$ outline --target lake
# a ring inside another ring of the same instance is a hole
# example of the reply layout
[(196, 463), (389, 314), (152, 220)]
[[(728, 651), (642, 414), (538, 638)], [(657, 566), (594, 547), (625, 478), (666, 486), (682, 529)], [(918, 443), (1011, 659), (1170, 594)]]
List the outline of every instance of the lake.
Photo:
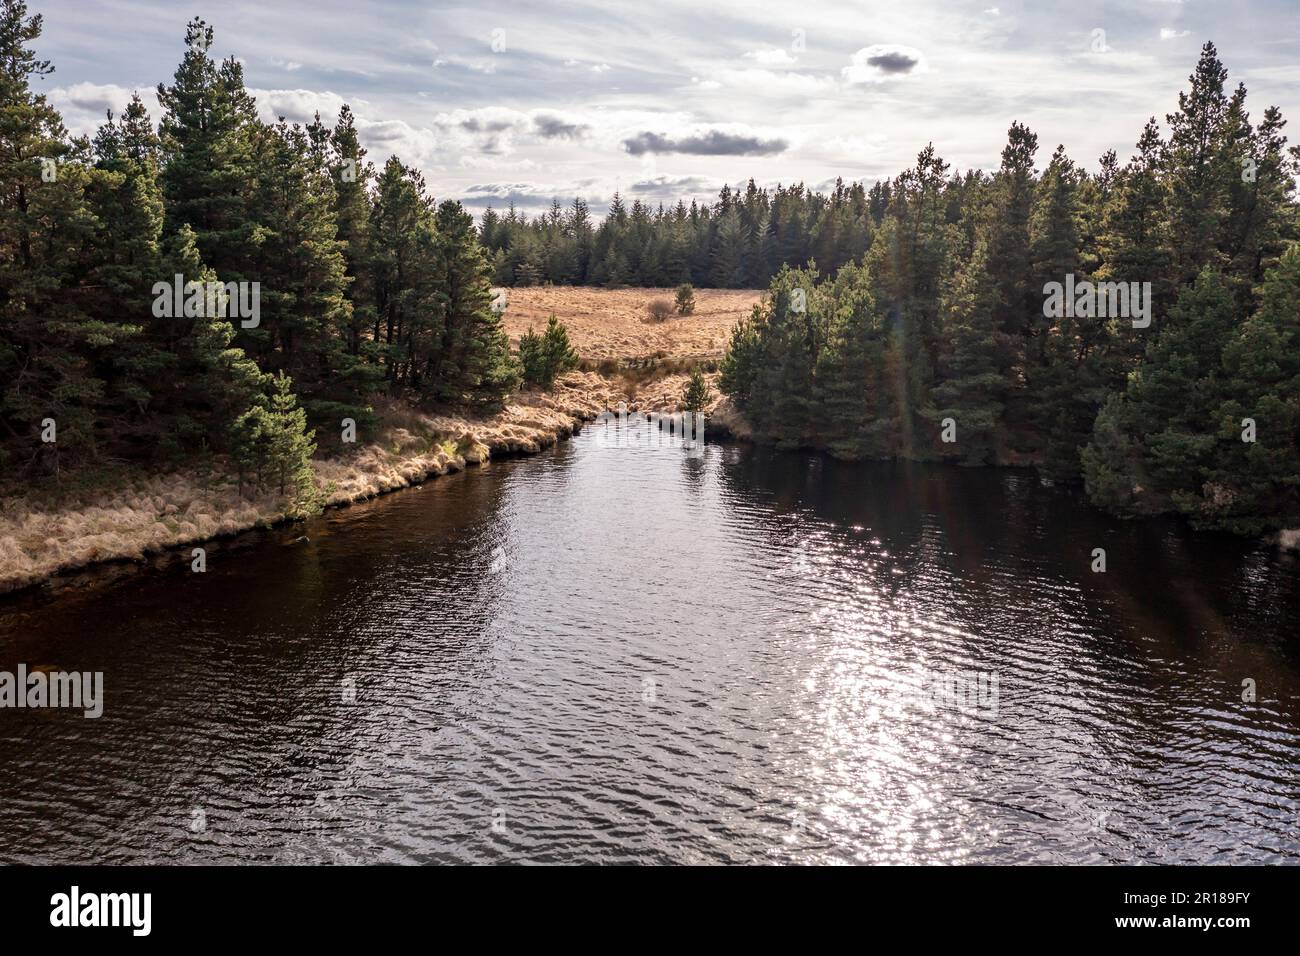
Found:
[[(7, 862), (480, 862), (1209, 863), (1296, 862), (1300, 851), (1300, 561), (1249, 541), (1193, 533), (1176, 523), (1114, 521), (1028, 471), (837, 461), (740, 445), (707, 444), (701, 457), (601, 424), (537, 457), (497, 462), (313, 520), (304, 528), (252, 535), (210, 550), (205, 574), (187, 564), (0, 602), (0, 665), (104, 672), (104, 714), (96, 720), (68, 710), (0, 710), (0, 860)], [(1095, 548), (1105, 549), (1106, 571), (1093, 571)]]

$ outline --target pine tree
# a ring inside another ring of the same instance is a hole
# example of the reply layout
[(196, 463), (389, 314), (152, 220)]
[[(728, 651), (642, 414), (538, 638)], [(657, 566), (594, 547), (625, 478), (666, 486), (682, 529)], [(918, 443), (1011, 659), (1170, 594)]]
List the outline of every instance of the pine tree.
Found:
[(371, 218), (370, 285), (374, 298), (373, 352), (383, 361), (390, 390), (395, 394), (407, 387), (419, 388), (443, 340), (442, 316), (434, 301), (435, 283), (436, 228), (430, 200), (426, 197), (423, 179), (416, 171), (408, 169), (395, 156), (388, 160), (378, 178)]
[(518, 370), (511, 357), (499, 314), (491, 308), (491, 272), (469, 215), (458, 202), (444, 201), (437, 209), (434, 272), (435, 301), (443, 331), (440, 347), (430, 359), (428, 387), (439, 401), (467, 400), (480, 404), (497, 403), (518, 384)]
[(759, 329), (762, 322), (762, 311), (756, 304), (751, 316), (738, 321), (732, 328), (727, 350), (721, 365), (720, 390), (731, 398), (741, 410), (749, 410), (762, 358), (762, 351)]
[(366, 331), (374, 326), (375, 318), (374, 290), (370, 268), (371, 249), (370, 190), (375, 178), (373, 166), (366, 161), (366, 150), (360, 145), (353, 114), (345, 104), (329, 137), (331, 151), (330, 174), (334, 184), (334, 213), (337, 224), (337, 237), (342, 249), (348, 282), (346, 296), (351, 305), (351, 319), (347, 328), (347, 351), (354, 356), (362, 355)]
[(955, 428), (955, 441), (952, 446), (960, 460), (968, 464), (985, 464), (993, 461), (997, 452), (1006, 397), (1010, 384), (1006, 376), (1001, 326), (996, 311), (998, 291), (988, 274), (989, 258), (987, 243), (981, 239), (977, 243), (971, 259), (953, 283), (944, 301), (950, 344), (941, 361), (941, 380), (934, 390), (935, 410), (931, 416), (942, 425), (947, 418)]
[(522, 380), (527, 385), (547, 389), (551, 388), (557, 376), (578, 366), (580, 358), (570, 343), (567, 331), (553, 313), (543, 334), (534, 333), (531, 327), (520, 339), (519, 352)]
[[(1173, 259), (1168, 223), (1165, 217), (1167, 186), (1160, 175), (1164, 147), (1154, 117), (1147, 123), (1137, 145), (1138, 152), (1117, 175), (1104, 209), (1102, 225), (1098, 240), (1099, 265), (1095, 277), (1098, 282), (1152, 282), (1152, 316), (1164, 317), (1173, 300)], [(1139, 358), (1152, 331), (1128, 333), (1116, 342), (1133, 365)]]
[[(41, 15), (28, 16), (25, 3), (7, 0), (0, 7), (0, 429), (0, 464), (8, 474), (29, 469), (58, 474), (65, 466), (96, 457), (94, 405), (100, 400), (105, 384), (95, 374), (89, 356), (135, 334), (133, 325), (104, 321), (86, 311), (91, 304), (84, 292), (86, 253), (95, 243), (95, 223), (86, 192), (108, 186), (101, 173), (90, 169), (88, 143), (69, 143), (60, 117), (43, 96), (32, 92), (30, 82), (53, 72), (49, 62), (38, 59), (29, 45), (41, 37)], [(38, 436), (47, 417), (55, 421), (57, 442), (44, 445)]]
[(260, 323), (255, 329), (240, 329), (238, 339), (267, 371), (282, 371), (293, 378), (311, 419), (335, 427), (343, 416), (366, 422), (372, 417), (363, 397), (375, 384), (374, 368), (347, 348), (353, 328), (352, 304), (346, 295), (347, 282), (344, 246), (338, 241), (334, 186), (326, 170), (318, 169), (304, 129), (282, 123), (257, 130), (254, 148), (259, 174), (253, 195), (260, 220), (256, 253), (249, 266), (260, 287)]
[(162, 184), (166, 205), (167, 233), (176, 233), (183, 224), (192, 228), (202, 258), (224, 282), (253, 281), (250, 258), (257, 245), (259, 218), (251, 194), (259, 176), (253, 143), (260, 126), (253, 101), (243, 86), (242, 68), (232, 56), (219, 66), (209, 54), (214, 38), (212, 28), (197, 17), (188, 24), (185, 40), (186, 52), (170, 86), (160, 84), (157, 91), (163, 114), (159, 128), (163, 161)]
[(712, 284), (721, 288), (742, 288), (745, 284), (745, 249), (748, 237), (745, 227), (738, 212), (732, 208), (718, 220), (716, 227), (717, 236), (713, 253), (712, 270)]
[(697, 367), (692, 369), (687, 385), (684, 390), (681, 401), (681, 408), (686, 411), (694, 413), (702, 412), (714, 396), (700, 369)]
[(310, 462), (316, 448), (313, 432), (308, 430), (306, 412), (300, 407), (292, 389), (292, 380), (280, 373), (272, 379), (270, 394), (240, 415), (230, 426), (232, 457), (238, 470), (241, 490), (245, 482), (258, 492), (268, 488), (292, 498), (291, 512), (301, 516), (319, 511), (320, 502)]
[(1232, 134), (1226, 123), (1228, 104), (1224, 91), (1227, 72), (1218, 58), (1214, 44), (1206, 42), (1194, 73), (1189, 77), (1190, 89), (1179, 94), (1179, 109), (1166, 117), (1171, 131), (1164, 159), (1169, 188), (1168, 209), (1175, 281), (1180, 283), (1190, 281), (1207, 265), (1221, 267), (1223, 260), (1219, 242), (1227, 210), (1227, 185), (1240, 174), (1240, 163), (1233, 164), (1228, 143)]
[(997, 295), (995, 309), (1004, 329), (1019, 344), (1018, 355), (1022, 354), (1025, 342), (1034, 332), (1041, 314), (1041, 290), (1035, 288), (1032, 281), (1033, 261), (1030, 239), (1030, 222), (1035, 198), (1034, 157), (1037, 150), (1037, 136), (1021, 123), (1013, 123), (1008, 132), (1008, 142), (1002, 153), (1001, 166), (992, 183), (985, 230), (989, 258), (988, 273), (996, 283)]
[(829, 294), (827, 340), (818, 357), (815, 390), (817, 434), (830, 451), (841, 458), (854, 459), (888, 454), (889, 450), (879, 443), (878, 430), (872, 427), (879, 413), (881, 384), (879, 379), (884, 347), (880, 315), (866, 269), (847, 265), (837, 273)]
[(172, 430), (168, 405), (153, 402), (154, 390), (175, 371), (175, 330), (170, 319), (153, 317), (153, 284), (167, 275), (161, 244), (164, 212), (157, 165), (158, 143), (144, 106), (136, 94), (126, 108), (119, 123), (110, 115), (95, 137), (96, 173), (92, 176), (86, 195), (97, 225), (92, 260), (87, 263), (86, 284), (107, 293), (91, 299), (106, 326), (113, 327), (112, 346), (96, 348), (92, 354), (96, 375), (106, 383), (96, 414), (97, 444), (125, 457), (147, 459), (171, 441)]
[[(1119, 385), (1119, 369), (1111, 350), (1117, 321), (1115, 317), (1069, 315), (1065, 309), (1059, 317), (1049, 318), (1040, 312), (1034, 331), (1035, 347), (1029, 355), (1026, 371), (1028, 391), (1035, 396), (1031, 415), (1041, 439), (1043, 472), (1054, 478), (1076, 478), (1080, 470), (1079, 453), (1089, 440), (1097, 414), (1110, 391)], [(1048, 282), (1065, 283), (1067, 275), (1074, 275), (1077, 282), (1089, 281), (1081, 239), (1081, 178), (1059, 146), (1037, 187), (1037, 197), (1031, 223), (1031, 246), (1034, 262), (1034, 285), (1042, 290)]]
[(693, 287), (688, 283), (683, 283), (677, 287), (675, 295), (675, 304), (678, 314), (684, 316), (692, 314), (694, 311), (696, 303)]
[(1177, 509), (1194, 510), (1213, 462), (1218, 430), (1217, 411), (1224, 399), (1221, 360), (1236, 323), (1232, 293), (1220, 274), (1207, 266), (1192, 285), (1184, 287), (1170, 315), (1170, 320), (1148, 349), (1144, 365), (1131, 373), (1122, 398), (1111, 397), (1097, 420), (1094, 438), (1082, 455), (1083, 469), (1090, 496), (1099, 505), (1122, 512), (1157, 512)]
[(1220, 440), (1199, 498), (1185, 498), (1181, 504), (1199, 523), (1247, 534), (1256, 534), (1268, 527), (1290, 527), (1300, 515), (1300, 312), (1295, 304), (1300, 300), (1300, 244), (1293, 244), (1269, 272), (1258, 291), (1259, 309), (1234, 332), (1223, 353), (1224, 399), (1211, 420)]
[(822, 326), (822, 305), (818, 292), (818, 275), (815, 269), (796, 270), (785, 267), (772, 281), (761, 319), (757, 326), (759, 341), (759, 356), (746, 405), (757, 431), (785, 448), (798, 447), (806, 441), (814, 426), (814, 370), (820, 345), (818, 331)]

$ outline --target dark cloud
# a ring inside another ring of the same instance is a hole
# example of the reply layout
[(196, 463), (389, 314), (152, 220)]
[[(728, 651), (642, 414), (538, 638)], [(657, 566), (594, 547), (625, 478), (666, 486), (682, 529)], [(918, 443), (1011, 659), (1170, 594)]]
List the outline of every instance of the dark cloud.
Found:
[(366, 141), (384, 143), (400, 141), (410, 132), (410, 128), (403, 121), (389, 120), (388, 121), (370, 122), (364, 122), (362, 132)]
[(679, 153), (695, 155), (716, 155), (747, 156), (770, 155), (782, 152), (789, 146), (784, 139), (763, 140), (757, 137), (734, 134), (714, 130), (704, 133), (673, 139), (661, 134), (645, 131), (623, 141), (623, 145), (628, 153), (639, 156), (648, 153)]
[(627, 188), (628, 194), (665, 200), (674, 200), (687, 195), (714, 191), (710, 181), (698, 176), (660, 176), (655, 178), (633, 182)]
[(518, 206), (536, 207), (550, 204), (551, 196), (540, 191), (531, 183), (479, 183), (467, 186), (461, 198), (463, 204), (477, 206), (504, 206), (512, 203)]
[[(479, 183), (467, 187), (458, 198), (465, 207), (480, 211), (489, 207), (502, 211), (511, 204), (520, 212), (533, 213), (548, 210), (556, 198), (566, 209), (573, 203), (575, 189), (562, 189), (534, 183)], [(583, 194), (583, 198), (593, 215), (602, 214), (608, 205), (605, 200), (595, 195)], [(580, 195), (586, 191), (579, 190)]]
[(910, 72), (919, 63), (919, 59), (897, 51), (888, 51), (866, 58), (867, 64), (887, 74), (896, 75)]
[(584, 135), (589, 129), (588, 125), (569, 122), (558, 116), (547, 114), (539, 114), (534, 117), (534, 126), (537, 133), (544, 138), (577, 139)]
[(474, 117), (470, 117), (459, 122), (459, 126), (469, 132), (485, 132), (498, 133), (512, 128), (514, 121), (502, 119), (494, 120), (484, 120)]

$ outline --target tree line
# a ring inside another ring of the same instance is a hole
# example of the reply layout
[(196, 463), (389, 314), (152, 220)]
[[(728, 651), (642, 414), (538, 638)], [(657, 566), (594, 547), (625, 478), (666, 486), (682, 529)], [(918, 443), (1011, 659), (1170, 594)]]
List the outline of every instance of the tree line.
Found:
[[(0, 473), (13, 479), (91, 464), (176, 462), (215, 452), (232, 454), (244, 477), (256, 486), (307, 485), (316, 429), (325, 441), (337, 441), (346, 418), (363, 430), (374, 419), (369, 401), (380, 391), (420, 401), (490, 406), (518, 385), (520, 373), (491, 302), (491, 268), (471, 216), (456, 201), (435, 202), (418, 172), (392, 157), (378, 171), (366, 159), (351, 111), (345, 105), (334, 125), (261, 122), (237, 60), (212, 58), (213, 30), (198, 17), (187, 25), (184, 56), (171, 81), (156, 90), (162, 113), (156, 126), (137, 95), (91, 137), (69, 137), (58, 112), (30, 84), (53, 71), (32, 49), (42, 25), (19, 1), (0, 3)], [(191, 295), (178, 313), (164, 287), (191, 288), (230, 289), (216, 304)], [(250, 298), (258, 304), (255, 320), (231, 319), (230, 311)]]
[[(1012, 124), (997, 172), (955, 175), (929, 145), (911, 168), (887, 183), (888, 202), (878, 217), (869, 209), (859, 228), (870, 239), (860, 261), (819, 260), (781, 265), (771, 282), (768, 300), (734, 329), (720, 382), (762, 435), (785, 446), (820, 446), (840, 455), (1034, 464), (1050, 479), (1082, 480), (1093, 503), (1120, 514), (1180, 513), (1200, 526), (1250, 533), (1300, 520), (1300, 227), (1294, 193), (1300, 150), (1287, 148), (1280, 111), (1271, 107), (1252, 123), (1243, 85), (1227, 90), (1227, 72), (1208, 42), (1175, 111), (1166, 117), (1167, 133), (1151, 118), (1126, 164), (1108, 151), (1095, 174), (1081, 169), (1057, 146), (1041, 173), (1035, 169), (1038, 137), (1021, 123)], [(1061, 289), (1077, 290), (1077, 301), (1062, 303)]]
[(481, 215), (481, 240), (492, 256), (496, 284), (522, 286), (542, 284), (667, 287), (683, 284), (722, 288), (756, 288), (765, 286), (783, 265), (804, 266), (813, 260), (832, 270), (860, 258), (869, 246), (873, 226), (887, 210), (893, 183), (884, 180), (870, 187), (838, 181), (829, 195), (810, 190), (801, 185), (764, 190), (751, 180), (742, 192), (726, 185), (713, 205), (679, 201), (670, 208), (654, 208), (636, 198), (629, 207), (617, 192), (601, 222), (593, 222), (585, 201), (578, 197), (567, 208), (554, 199), (549, 212), (530, 218), (511, 205), (504, 216), (490, 207)]

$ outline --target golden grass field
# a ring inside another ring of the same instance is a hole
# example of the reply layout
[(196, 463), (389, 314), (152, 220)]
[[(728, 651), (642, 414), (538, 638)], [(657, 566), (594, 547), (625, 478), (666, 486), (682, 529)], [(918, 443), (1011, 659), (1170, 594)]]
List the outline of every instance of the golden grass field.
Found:
[(761, 290), (695, 290), (695, 313), (685, 317), (675, 315), (663, 322), (649, 321), (647, 307), (652, 300), (662, 298), (673, 301), (674, 289), (606, 289), (589, 287), (539, 286), (504, 290), (508, 299), (503, 321), (513, 347), (530, 326), (541, 332), (552, 313), (565, 325), (576, 350), (583, 359), (593, 363), (608, 360), (637, 360), (668, 357), (684, 359), (721, 358), (726, 348), (732, 326), (747, 315), (764, 294)]

